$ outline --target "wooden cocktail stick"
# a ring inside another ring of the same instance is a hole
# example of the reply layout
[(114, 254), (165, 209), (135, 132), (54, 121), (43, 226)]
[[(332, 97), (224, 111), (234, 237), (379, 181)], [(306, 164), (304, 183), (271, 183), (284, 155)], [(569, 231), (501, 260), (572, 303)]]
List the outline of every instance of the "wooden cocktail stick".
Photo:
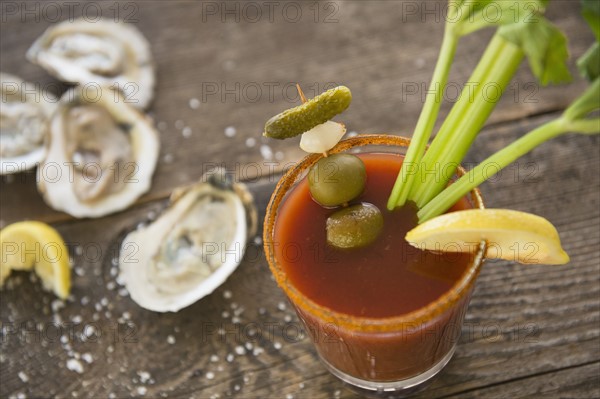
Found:
[[(296, 87), (300, 97), (303, 104), (307, 102), (308, 101), (305, 96), (299, 84), (300, 83), (296, 83)], [(327, 158), (328, 154), (327, 152), (323, 152), (323, 156)]]
[(303, 104), (307, 102), (308, 101), (305, 96), (299, 84), (300, 83), (296, 83), (296, 87), (300, 97)]

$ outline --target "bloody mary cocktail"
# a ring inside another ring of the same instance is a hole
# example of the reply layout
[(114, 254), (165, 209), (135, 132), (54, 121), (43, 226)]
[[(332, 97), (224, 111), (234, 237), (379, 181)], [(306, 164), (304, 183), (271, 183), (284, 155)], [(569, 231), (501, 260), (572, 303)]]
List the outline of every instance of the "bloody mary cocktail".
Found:
[[(265, 221), (265, 248), (271, 269), (279, 285), (284, 289), (307, 328), (324, 363), (336, 375), (352, 385), (371, 390), (401, 390), (423, 382), (438, 372), (450, 359), (457, 341), (475, 278), (481, 265), (483, 246), (476, 254), (438, 253), (422, 251), (412, 247), (404, 240), (405, 233), (417, 224), (416, 209), (410, 206), (387, 212), (385, 204), (401, 165), (408, 140), (396, 136), (373, 135), (358, 137), (341, 142), (331, 153), (352, 150), (361, 150), (358, 155), (365, 164), (367, 176), (364, 192), (352, 202), (368, 202), (380, 208), (384, 219), (383, 229), (375, 241), (366, 247), (344, 250), (327, 245), (324, 224), (334, 210), (317, 204), (311, 197), (305, 173), (320, 156), (308, 156), (281, 179), (271, 199)], [(458, 202), (451, 211), (483, 206), (478, 192), (473, 192), (471, 196)]]

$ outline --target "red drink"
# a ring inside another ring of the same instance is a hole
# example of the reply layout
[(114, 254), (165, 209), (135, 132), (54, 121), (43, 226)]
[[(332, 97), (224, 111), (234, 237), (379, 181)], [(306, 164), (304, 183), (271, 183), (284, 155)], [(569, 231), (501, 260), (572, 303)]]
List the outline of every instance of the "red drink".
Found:
[[(386, 210), (386, 202), (402, 162), (402, 156), (397, 153), (409, 141), (393, 136), (364, 136), (340, 144), (341, 148), (364, 144), (395, 145), (396, 153), (372, 152), (360, 155), (368, 172), (365, 192), (355, 200), (373, 203), (383, 212), (384, 229), (375, 242), (365, 248), (346, 250), (334, 249), (326, 243), (325, 223), (328, 216), (335, 211), (323, 207), (312, 200), (306, 179), (301, 179), (301, 170), (291, 170), (281, 181), (272, 198), (265, 222), (265, 247), (272, 270), (307, 327), (323, 360), (333, 373), (351, 384), (369, 389), (397, 388), (399, 381), (410, 384), (413, 379), (425, 380), (437, 373), (450, 359), (458, 338), (474, 280), (480, 265), (481, 255), (441, 254), (421, 251), (408, 245), (404, 239), (406, 232), (416, 225), (416, 210), (408, 207), (390, 212)], [(309, 155), (296, 169), (307, 169), (318, 157)], [(454, 206), (454, 210), (473, 207), (468, 199), (464, 199)], [(480, 200), (476, 194), (475, 202), (480, 206)]]

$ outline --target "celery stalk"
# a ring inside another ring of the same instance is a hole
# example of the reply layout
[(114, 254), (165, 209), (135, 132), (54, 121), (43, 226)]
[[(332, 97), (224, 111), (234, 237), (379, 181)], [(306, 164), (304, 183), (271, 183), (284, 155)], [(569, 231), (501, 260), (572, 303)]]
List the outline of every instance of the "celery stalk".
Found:
[[(477, 87), (471, 99), (465, 88), (431, 145), (419, 168), (421, 180), (418, 186), (414, 187), (410, 198), (421, 208), (446, 187), (447, 183), (466, 154), (476, 136), (495, 107), (499, 98), (492, 99), (485, 97), (490, 95), (489, 88), (498, 89), (502, 93), (508, 85), (524, 56), (523, 51), (517, 46), (507, 41), (499, 35), (495, 35), (469, 81), (477, 83)], [(443, 176), (437, 174), (427, 174), (427, 170), (436, 170), (437, 167), (444, 171)]]
[(418, 211), (419, 223), (440, 215), (452, 206), (461, 198), (493, 175), (486, 175), (488, 165), (494, 165), (496, 173), (546, 141), (563, 134), (570, 132), (585, 134), (600, 134), (600, 118), (585, 118), (590, 112), (600, 109), (600, 78), (597, 78), (585, 92), (565, 110), (562, 116), (543, 125), (533, 130), (496, 153), (489, 157), (444, 190)]
[(442, 50), (437, 61), (434, 72), (424, 106), (418, 120), (412, 140), (405, 157), (401, 170), (397, 178), (391, 194), (388, 200), (387, 208), (391, 210), (398, 205), (403, 205), (407, 198), (414, 179), (414, 174), (409, 173), (410, 166), (419, 164), (423, 155), (425, 148), (430, 137), (439, 111), (443, 91), (446, 86), (448, 76), (451, 64), (455, 54), (458, 41), (458, 37), (446, 26), (445, 32), (442, 45)]

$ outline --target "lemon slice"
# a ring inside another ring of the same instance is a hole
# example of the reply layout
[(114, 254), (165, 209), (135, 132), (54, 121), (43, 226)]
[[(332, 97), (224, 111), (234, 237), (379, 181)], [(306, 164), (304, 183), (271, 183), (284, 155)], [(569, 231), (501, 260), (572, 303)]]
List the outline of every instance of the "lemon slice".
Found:
[(71, 282), (68, 250), (61, 236), (55, 229), (44, 223), (33, 221), (13, 223), (0, 231), (0, 242), (2, 255), (0, 261), (0, 286), (12, 270), (30, 270), (34, 268), (35, 272), (41, 279), (45, 289), (53, 291), (59, 297), (64, 299), (69, 295)]
[(485, 258), (495, 258), (515, 261), (526, 264), (564, 264), (569, 262), (569, 256), (562, 248), (557, 230), (547, 219), (531, 214), (517, 211), (501, 209), (475, 209), (448, 213), (431, 219), (417, 226), (406, 234), (406, 239), (411, 245), (432, 251), (451, 252), (471, 252), (475, 251), (479, 242), (486, 241), (488, 246)]

